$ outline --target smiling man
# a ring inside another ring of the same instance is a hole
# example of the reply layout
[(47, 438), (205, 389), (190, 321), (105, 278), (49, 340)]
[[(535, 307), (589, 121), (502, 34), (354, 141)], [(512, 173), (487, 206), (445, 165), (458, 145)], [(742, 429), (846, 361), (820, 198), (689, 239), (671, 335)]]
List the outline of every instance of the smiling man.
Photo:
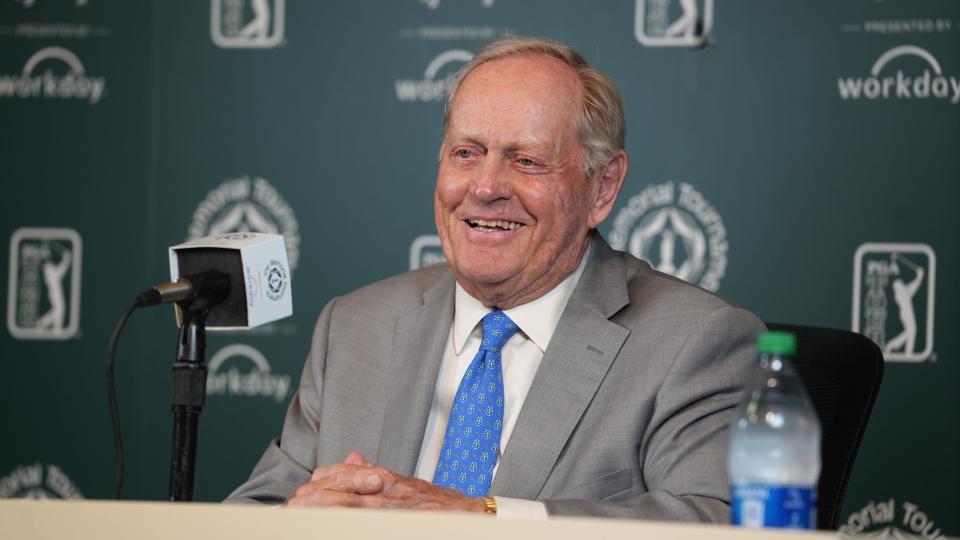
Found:
[(621, 98), (614, 82), (565, 45), (537, 39), (511, 38), (491, 43), (455, 76), (447, 104), (434, 203), (436, 224), (448, 262), (385, 280), (331, 301), (320, 315), (298, 393), (290, 405), (281, 438), (272, 442), (251, 476), (228, 500), (308, 505), (488, 512), (503, 516), (567, 514), (726, 522), (729, 514), (725, 466), (726, 428), (754, 358), (752, 343), (763, 326), (756, 317), (704, 291), (656, 271), (630, 255), (612, 250), (595, 231), (613, 208), (628, 169)]

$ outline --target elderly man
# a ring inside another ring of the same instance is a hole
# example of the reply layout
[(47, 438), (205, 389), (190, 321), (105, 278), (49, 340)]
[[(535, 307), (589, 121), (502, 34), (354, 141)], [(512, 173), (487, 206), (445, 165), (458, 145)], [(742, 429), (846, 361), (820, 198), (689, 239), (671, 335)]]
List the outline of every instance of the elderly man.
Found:
[(447, 104), (434, 203), (436, 224), (449, 264), (425, 268), (377, 283), (331, 301), (320, 315), (298, 393), (289, 408), (281, 438), (270, 445), (250, 478), (229, 499), (302, 505), (456, 510), (514, 515), (574, 514), (700, 521), (727, 521), (729, 512), (725, 464), (726, 428), (753, 360), (752, 343), (763, 326), (755, 317), (702, 290), (652, 270), (646, 263), (610, 248), (595, 231), (612, 210), (627, 171), (621, 98), (615, 84), (570, 48), (543, 40), (510, 38), (491, 43), (456, 75)]

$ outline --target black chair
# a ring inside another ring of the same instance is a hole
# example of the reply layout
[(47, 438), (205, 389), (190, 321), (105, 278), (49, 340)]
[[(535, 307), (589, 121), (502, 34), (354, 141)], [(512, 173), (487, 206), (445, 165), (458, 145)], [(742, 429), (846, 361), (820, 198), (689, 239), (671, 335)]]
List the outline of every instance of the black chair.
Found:
[(781, 330), (795, 333), (797, 340), (797, 368), (821, 422), (822, 432), (821, 454), (822, 468), (818, 488), (818, 509), (817, 528), (823, 530), (836, 530), (845, 492), (868, 420), (881, 384), (884, 367), (884, 359), (877, 345), (862, 335), (844, 330), (773, 323), (767, 323), (769, 330)]

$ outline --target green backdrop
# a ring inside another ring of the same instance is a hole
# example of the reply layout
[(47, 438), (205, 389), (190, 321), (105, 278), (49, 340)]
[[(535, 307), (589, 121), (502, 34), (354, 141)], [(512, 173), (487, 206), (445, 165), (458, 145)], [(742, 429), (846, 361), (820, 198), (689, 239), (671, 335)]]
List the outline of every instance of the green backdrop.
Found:
[[(313, 321), (327, 300), (369, 282), (439, 259), (431, 209), (444, 80), (483, 43), (505, 33), (548, 36), (571, 44), (617, 80), (625, 94), (631, 169), (616, 211), (600, 229), (611, 242), (753, 310), (765, 320), (857, 329), (887, 349), (887, 374), (849, 488), (843, 519), (851, 533), (892, 528), (915, 534), (959, 533), (958, 357), (956, 264), (960, 245), (958, 202), (960, 168), (960, 5), (950, 1), (743, 2), (483, 0), (328, 1), (282, 0), (199, 0), (122, 2), (101, 0), (1, 0), (0, 5), (0, 172), (4, 190), (0, 223), (7, 331), (0, 334), (5, 374), (0, 385), (4, 443), (0, 447), (0, 496), (110, 497), (113, 457), (104, 378), (104, 354), (110, 331), (135, 292), (167, 278), (166, 248), (196, 234), (243, 229), (284, 233), (292, 261), (295, 316), (265, 328), (210, 336), (208, 358), (215, 369), (201, 426), (199, 499), (219, 500), (245, 478), (270, 438), (276, 435), (306, 354)], [(169, 382), (176, 333), (171, 309), (137, 312), (122, 337), (118, 367), (119, 396), (127, 447), (127, 498), (166, 498), (170, 433)]]

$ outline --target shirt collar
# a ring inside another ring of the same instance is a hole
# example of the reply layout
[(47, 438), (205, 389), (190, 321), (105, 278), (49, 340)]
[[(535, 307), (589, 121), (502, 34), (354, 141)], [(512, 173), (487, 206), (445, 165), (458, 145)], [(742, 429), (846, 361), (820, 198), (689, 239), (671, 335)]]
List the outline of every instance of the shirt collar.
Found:
[[(584, 270), (590, 254), (592, 246), (585, 251), (577, 269), (546, 294), (529, 302), (504, 311), (504, 312), (542, 352), (546, 350), (565, 307)], [(468, 293), (457, 283), (455, 287), (455, 314), (453, 328), (454, 347), (457, 355), (461, 353), (468, 339), (482, 318), (488, 313), (492, 311)]]

